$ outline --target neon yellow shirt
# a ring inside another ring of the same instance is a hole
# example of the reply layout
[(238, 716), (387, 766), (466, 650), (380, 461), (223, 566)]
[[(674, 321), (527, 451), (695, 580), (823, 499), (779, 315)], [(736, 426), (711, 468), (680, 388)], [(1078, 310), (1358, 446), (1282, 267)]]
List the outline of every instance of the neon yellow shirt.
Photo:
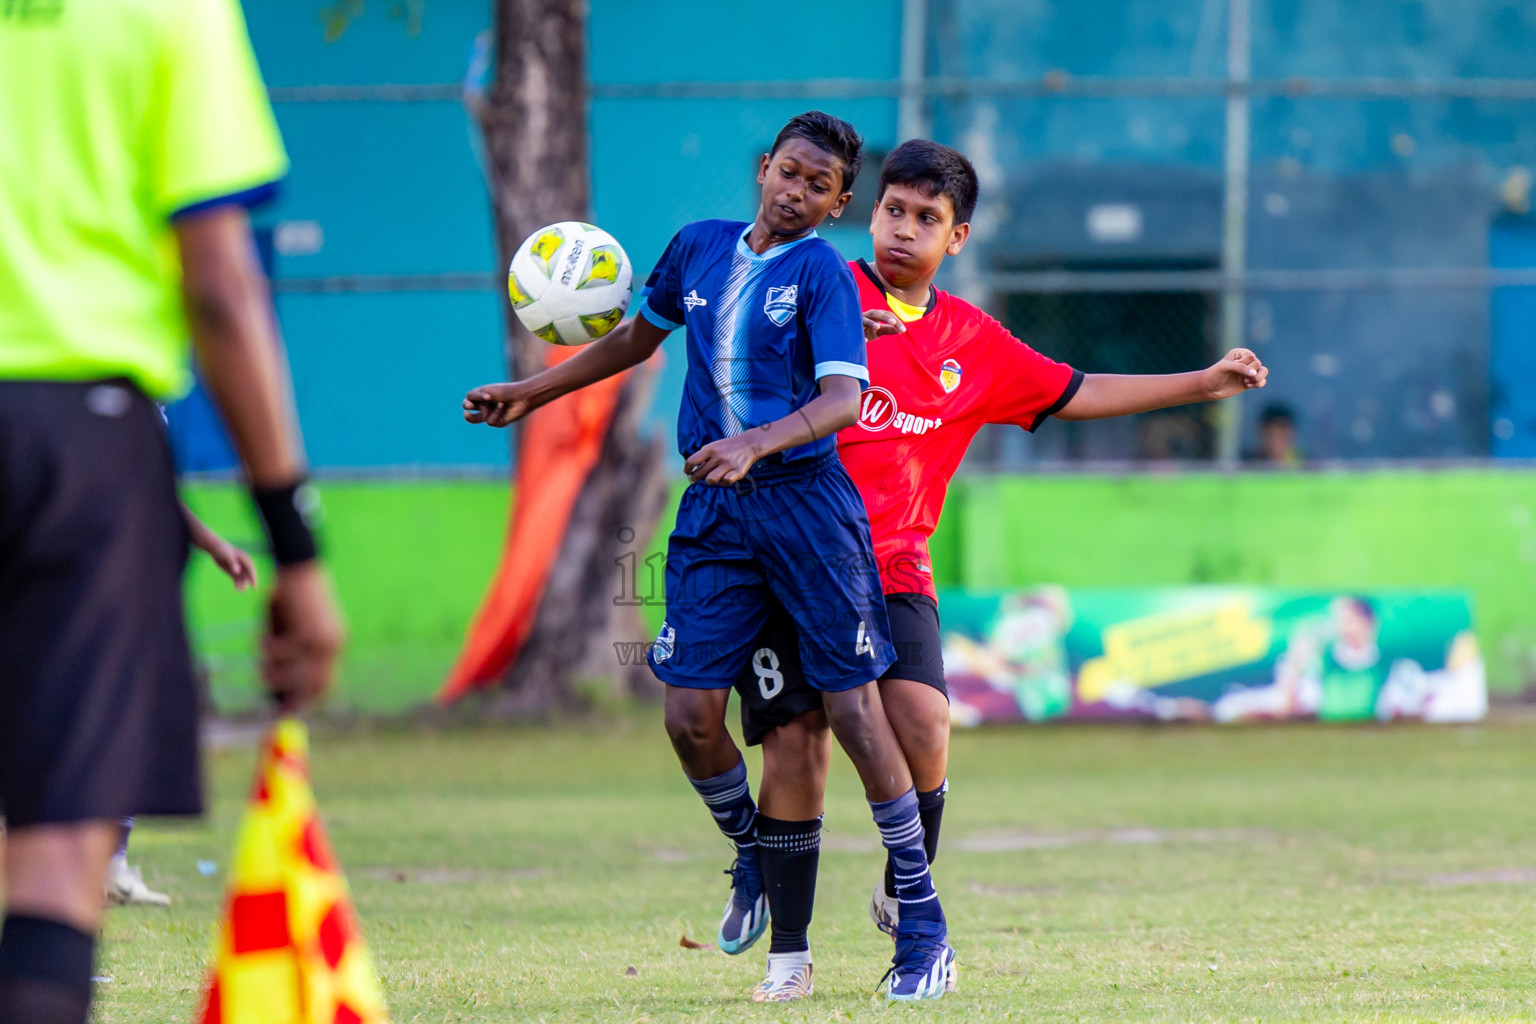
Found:
[(179, 289), (180, 267), (171, 222), (177, 213), (263, 195), (286, 173), (287, 161), (237, 0), (0, 0), (0, 378), (75, 380), (127, 375), (155, 398), (173, 397), (188, 386), (187, 334)]

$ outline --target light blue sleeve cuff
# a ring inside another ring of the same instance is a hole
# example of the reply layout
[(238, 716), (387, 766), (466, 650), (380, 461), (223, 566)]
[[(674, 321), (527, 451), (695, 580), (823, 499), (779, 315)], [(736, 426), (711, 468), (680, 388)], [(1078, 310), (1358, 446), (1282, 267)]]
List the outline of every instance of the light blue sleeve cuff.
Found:
[(683, 328), (683, 324), (673, 322), (659, 315), (649, 305), (648, 300), (642, 300), (639, 310), (640, 315), (659, 328), (668, 331), (673, 331)]
[(814, 377), (818, 380), (831, 375), (840, 375), (852, 377), (864, 382), (869, 383), (869, 376), (867, 368), (863, 365), (842, 361), (826, 361), (814, 365)]

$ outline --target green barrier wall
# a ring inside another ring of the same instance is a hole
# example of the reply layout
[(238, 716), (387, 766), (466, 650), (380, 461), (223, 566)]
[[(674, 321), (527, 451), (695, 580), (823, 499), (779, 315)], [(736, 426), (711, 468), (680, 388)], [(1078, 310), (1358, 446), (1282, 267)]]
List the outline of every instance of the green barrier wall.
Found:
[[(324, 486), (326, 552), (346, 614), (350, 641), (344, 670), (332, 703), (351, 710), (395, 712), (430, 700), (446, 674), (500, 557), (510, 493), (506, 484), (493, 482), (331, 483)], [(208, 667), (213, 699), (222, 711), (242, 710), (257, 706), (253, 645), (261, 611), (254, 594), (238, 594), (208, 558), (195, 551), (189, 571), (189, 613), (196, 650)], [(264, 545), (247, 501), (235, 487), (221, 485), (191, 485), (183, 493), (193, 510), (228, 538), (256, 551)], [(272, 565), (264, 563), (260, 570), (269, 577)]]
[[(932, 553), (939, 585), (1012, 586), (1047, 581), (1078, 587), (1230, 582), (1311, 588), (1460, 587), (1470, 591), (1494, 691), (1515, 692), (1536, 676), (1536, 475), (1489, 470), (1230, 475), (974, 477), (955, 481)], [(507, 486), (494, 482), (335, 483), (325, 486), (328, 551), (349, 620), (352, 645), (334, 703), (366, 712), (399, 710), (430, 700), (447, 671), (499, 558), (509, 495)], [(236, 594), (206, 558), (195, 556), (190, 579), (190, 611), (198, 651), (209, 665), (215, 701), (225, 711), (255, 706), (251, 638), (259, 615), (254, 597)], [(188, 504), (233, 539), (256, 547), (257, 530), (236, 490), (228, 486), (191, 485)], [(669, 512), (650, 550), (664, 548)], [(661, 619), (659, 602), (645, 609), (652, 628)]]

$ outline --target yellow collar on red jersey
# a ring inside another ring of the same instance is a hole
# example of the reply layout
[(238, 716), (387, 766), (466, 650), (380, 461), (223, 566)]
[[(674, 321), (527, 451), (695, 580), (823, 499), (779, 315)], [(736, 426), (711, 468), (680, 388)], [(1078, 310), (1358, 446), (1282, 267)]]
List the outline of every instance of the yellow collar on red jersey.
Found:
[(892, 294), (868, 263), (862, 258), (856, 261), (858, 267), (884, 294), (889, 308), (902, 321), (908, 323), (917, 321), (934, 309), (937, 303), (937, 292), (930, 284), (928, 303), (921, 307), (907, 303)]

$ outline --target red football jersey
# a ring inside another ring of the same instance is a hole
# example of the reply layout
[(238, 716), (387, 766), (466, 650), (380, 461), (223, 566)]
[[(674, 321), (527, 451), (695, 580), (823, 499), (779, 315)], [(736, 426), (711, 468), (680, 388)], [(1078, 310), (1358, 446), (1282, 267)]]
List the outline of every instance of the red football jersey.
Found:
[[(927, 543), (937, 524), (949, 483), (974, 435), (986, 423), (1016, 424), (1032, 431), (1069, 401), (1083, 381), (1081, 372), (1045, 357), (1013, 337), (1001, 324), (971, 304), (935, 288), (924, 316), (905, 323), (906, 333), (881, 336), (867, 345), (870, 387), (862, 393), (859, 422), (839, 432), (839, 453), (866, 504), (872, 529), (874, 549), (885, 593), (922, 593), (936, 598)], [(888, 308), (886, 292), (866, 263), (852, 263), (862, 310)]]

